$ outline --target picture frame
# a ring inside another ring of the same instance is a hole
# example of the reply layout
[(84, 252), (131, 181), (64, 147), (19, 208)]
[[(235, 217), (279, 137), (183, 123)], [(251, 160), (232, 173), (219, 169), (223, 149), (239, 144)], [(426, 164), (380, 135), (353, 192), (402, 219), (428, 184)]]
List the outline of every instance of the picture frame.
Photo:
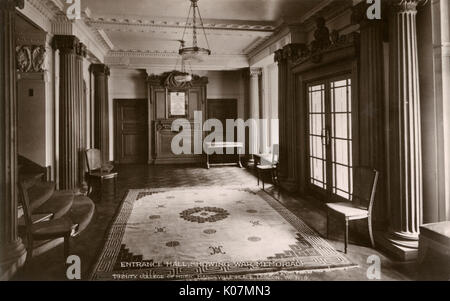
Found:
[(188, 114), (188, 97), (186, 92), (184, 91), (169, 90), (167, 100), (168, 98), (168, 112), (169, 118), (186, 118)]

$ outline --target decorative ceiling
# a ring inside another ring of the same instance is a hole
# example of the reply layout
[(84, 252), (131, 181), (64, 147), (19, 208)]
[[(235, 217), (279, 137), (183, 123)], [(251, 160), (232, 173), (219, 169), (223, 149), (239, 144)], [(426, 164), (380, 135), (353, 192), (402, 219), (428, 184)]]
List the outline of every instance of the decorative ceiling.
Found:
[[(108, 63), (112, 64), (116, 63), (129, 64), (131, 58), (140, 57), (170, 58), (176, 59), (180, 44), (178, 40), (182, 37), (190, 4), (190, 0), (82, 0), (82, 8), (84, 21), (92, 28), (100, 33), (108, 43), (111, 49), (109, 55), (110, 59)], [(287, 20), (299, 20), (306, 14), (325, 1), (321, 0), (200, 0), (198, 4), (201, 12), (212, 53), (213, 61), (217, 62), (219, 57), (229, 59), (234, 57), (240, 62), (276, 32), (277, 28)], [(185, 38), (189, 44), (192, 40), (192, 32), (187, 32)], [(199, 39), (199, 46), (206, 46), (203, 35)], [(159, 61), (159, 65), (166, 65), (169, 61)]]

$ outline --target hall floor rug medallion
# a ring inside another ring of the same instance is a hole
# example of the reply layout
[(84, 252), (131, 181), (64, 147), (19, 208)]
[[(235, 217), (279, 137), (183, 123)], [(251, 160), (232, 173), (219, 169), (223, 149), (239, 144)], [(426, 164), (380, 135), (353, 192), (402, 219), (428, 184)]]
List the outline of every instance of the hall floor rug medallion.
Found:
[(225, 187), (207, 187), (130, 190), (106, 238), (105, 244), (93, 269), (91, 276), (91, 280), (236, 280), (243, 279), (296, 280), (295, 276), (308, 272), (356, 267), (344, 255), (336, 250), (325, 240), (277, 201), (261, 190), (245, 187)]

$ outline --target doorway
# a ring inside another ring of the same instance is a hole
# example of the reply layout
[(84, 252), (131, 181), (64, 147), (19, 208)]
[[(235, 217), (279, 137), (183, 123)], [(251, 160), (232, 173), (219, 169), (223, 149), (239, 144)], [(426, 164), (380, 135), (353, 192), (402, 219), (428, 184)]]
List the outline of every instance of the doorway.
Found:
[(310, 168), (310, 180), (309, 185), (312, 192), (322, 198), (330, 198), (348, 201), (352, 200), (353, 183), (352, 123), (352, 109), (351, 80), (350, 76), (339, 77), (312, 83), (307, 86), (308, 113), (309, 125), (308, 137), (309, 147), (309, 152), (308, 156)]
[[(237, 99), (207, 99), (207, 119), (215, 119), (220, 120), (223, 126), (223, 134), (222, 141), (231, 142), (237, 142), (237, 131), (235, 128), (234, 141), (227, 141), (226, 136), (226, 120), (230, 119), (235, 121), (238, 117)], [(225, 155), (215, 155), (211, 156), (211, 163), (231, 163), (236, 162), (238, 154), (232, 155), (226, 155), (226, 151), (224, 148), (223, 153)], [(210, 133), (206, 133), (207, 135)]]
[(148, 140), (148, 114), (147, 99), (114, 99), (115, 113), (115, 161), (120, 164), (132, 164), (147, 163), (149, 149)]

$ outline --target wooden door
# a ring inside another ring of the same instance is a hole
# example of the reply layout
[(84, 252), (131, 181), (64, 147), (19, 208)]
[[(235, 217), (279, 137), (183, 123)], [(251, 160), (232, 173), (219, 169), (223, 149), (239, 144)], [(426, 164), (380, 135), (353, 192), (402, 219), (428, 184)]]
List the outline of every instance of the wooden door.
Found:
[(148, 118), (147, 99), (115, 99), (115, 105), (116, 119), (115, 117), (116, 133), (115, 137), (116, 161), (120, 164), (124, 164), (147, 163), (148, 151)]
[[(234, 141), (227, 141), (226, 136), (226, 120), (230, 119), (235, 121), (238, 117), (237, 106), (237, 99), (209, 99), (207, 102), (207, 119), (217, 119), (221, 121), (223, 126), (223, 134), (222, 141), (231, 142), (237, 142), (237, 132), (235, 129), (234, 137), (235, 137)], [(219, 156), (212, 156), (211, 163), (225, 163), (236, 162), (236, 155), (223, 155)], [(226, 154), (226, 150), (223, 150), (223, 153)]]

